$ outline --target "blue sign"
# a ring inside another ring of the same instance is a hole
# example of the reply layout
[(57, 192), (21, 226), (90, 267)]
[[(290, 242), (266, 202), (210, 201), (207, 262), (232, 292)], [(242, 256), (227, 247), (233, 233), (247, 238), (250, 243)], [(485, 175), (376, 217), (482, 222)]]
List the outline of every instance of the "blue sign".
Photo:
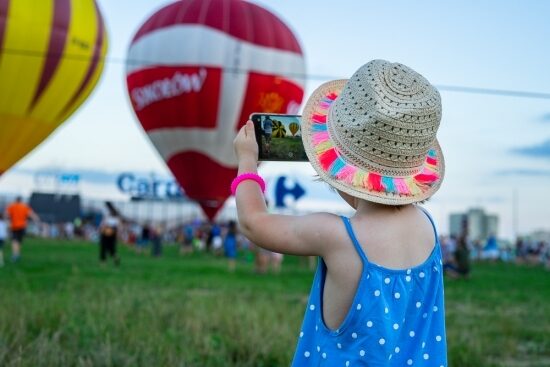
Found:
[(131, 173), (122, 173), (117, 180), (117, 185), (119, 190), (134, 197), (160, 199), (175, 199), (184, 197), (183, 191), (179, 185), (175, 180), (166, 180), (158, 179), (153, 176), (150, 178), (139, 178)]
[(287, 179), (287, 176), (282, 176), (277, 179), (275, 189), (275, 206), (278, 208), (285, 208), (286, 206), (285, 201), (285, 197), (289, 195), (293, 197), (295, 201), (296, 201), (306, 194), (305, 190), (295, 181), (294, 187), (290, 188), (290, 189), (286, 187), (285, 183)]

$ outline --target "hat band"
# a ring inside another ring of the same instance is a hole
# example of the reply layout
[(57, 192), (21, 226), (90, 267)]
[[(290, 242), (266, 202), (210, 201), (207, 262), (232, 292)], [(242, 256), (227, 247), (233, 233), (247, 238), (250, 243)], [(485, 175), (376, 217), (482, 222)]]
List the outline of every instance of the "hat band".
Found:
[(327, 120), (331, 105), (338, 97), (336, 93), (329, 93), (323, 97), (311, 117), (312, 125), (312, 143), (319, 165), (332, 177), (355, 187), (366, 189), (371, 191), (391, 193), (400, 195), (411, 196), (419, 195), (429, 190), (439, 179), (437, 154), (434, 149), (430, 149), (426, 157), (424, 164), (419, 173), (409, 176), (402, 177), (388, 176), (366, 170), (346, 162), (341, 152), (329, 135)]

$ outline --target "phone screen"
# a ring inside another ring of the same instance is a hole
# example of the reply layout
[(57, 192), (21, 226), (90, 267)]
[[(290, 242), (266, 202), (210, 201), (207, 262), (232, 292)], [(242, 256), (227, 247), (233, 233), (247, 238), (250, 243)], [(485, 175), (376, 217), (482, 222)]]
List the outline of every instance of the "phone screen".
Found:
[(267, 114), (263, 113), (253, 113), (250, 117), (254, 124), (256, 137), (259, 148), (259, 155), (258, 159), (261, 161), (292, 161), (301, 162), (308, 161), (302, 142), (301, 127), (301, 116), (297, 115)]

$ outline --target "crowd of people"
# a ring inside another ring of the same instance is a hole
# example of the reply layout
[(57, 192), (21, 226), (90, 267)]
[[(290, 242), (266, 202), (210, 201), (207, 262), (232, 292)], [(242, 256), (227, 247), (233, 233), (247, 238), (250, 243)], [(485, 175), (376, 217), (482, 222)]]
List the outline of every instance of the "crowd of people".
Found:
[(283, 255), (264, 250), (256, 246), (240, 233), (236, 221), (213, 222), (197, 219), (185, 223), (169, 225), (165, 223), (139, 222), (121, 216), (115, 208), (108, 206), (106, 212), (99, 215), (95, 213), (76, 218), (72, 221), (53, 223), (43, 221), (19, 196), (15, 202), (9, 205), (0, 214), (0, 266), (4, 266), (3, 246), (11, 238), (12, 249), (11, 254), (11, 261), (15, 263), (21, 259), (21, 245), (26, 234), (37, 237), (64, 240), (80, 239), (98, 244), (100, 264), (105, 264), (110, 258), (117, 267), (122, 262), (117, 249), (119, 242), (129, 247), (139, 254), (149, 253), (152, 257), (161, 257), (164, 244), (177, 245), (181, 256), (196, 252), (207, 252), (217, 256), (225, 256), (228, 261), (228, 269), (233, 272), (236, 268), (238, 254), (242, 253), (245, 260), (254, 261), (256, 273), (280, 272), (283, 259)]
[[(241, 252), (245, 260), (254, 261), (256, 273), (262, 274), (268, 272), (279, 273), (283, 262), (283, 255), (256, 246), (240, 233), (236, 221), (211, 222), (198, 219), (170, 226), (164, 223), (139, 222), (123, 218), (111, 207), (106, 213), (99, 216), (90, 215), (63, 223), (43, 223), (35, 212), (19, 198), (0, 212), (0, 266), (4, 266), (3, 247), (11, 237), (11, 262), (18, 262), (21, 257), (21, 244), (26, 233), (43, 238), (74, 240), (81, 239), (99, 244), (99, 257), (102, 264), (112, 257), (115, 266), (121, 264), (116, 247), (119, 242), (131, 247), (139, 254), (149, 253), (154, 257), (161, 257), (163, 244), (177, 244), (181, 255), (197, 252), (205, 252), (220, 256), (225, 256), (228, 260), (228, 270), (235, 271), (237, 255)], [(518, 264), (543, 265), (550, 270), (550, 242), (526, 238), (518, 238), (514, 246), (500, 246), (496, 238), (491, 236), (485, 241), (472, 241), (466, 236), (453, 236), (440, 236), (445, 274), (452, 278), (466, 277), (470, 275), (472, 261), (483, 260), (513, 262)], [(315, 258), (309, 258), (304, 265), (313, 270), (315, 264)]]
[(441, 236), (440, 240), (443, 257), (444, 267), (445, 273), (451, 277), (455, 278), (460, 277), (468, 277), (470, 273), (472, 261), (492, 261), (515, 262), (516, 264), (539, 265), (543, 265), (546, 269), (550, 270), (550, 242), (542, 240), (537, 240), (519, 237), (515, 244), (515, 248), (511, 246), (500, 246), (495, 236), (489, 236), (485, 241), (477, 240), (473, 241), (464, 235), (456, 236)]

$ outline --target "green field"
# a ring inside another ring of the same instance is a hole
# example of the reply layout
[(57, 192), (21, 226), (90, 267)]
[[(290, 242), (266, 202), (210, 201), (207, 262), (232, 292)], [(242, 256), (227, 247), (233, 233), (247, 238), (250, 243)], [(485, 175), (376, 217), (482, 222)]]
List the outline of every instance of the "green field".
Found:
[[(252, 270), (252, 264), (242, 259), (235, 274), (227, 273), (225, 260), (200, 254), (180, 258), (175, 248), (166, 248), (164, 258), (154, 259), (122, 249), (122, 267), (103, 267), (98, 266), (96, 246), (89, 243), (53, 241), (29, 239), (25, 245), (23, 261), (17, 265), (9, 264), (0, 269), (0, 366), (288, 366), (293, 353), (308, 294), (312, 273), (299, 265), (297, 259), (286, 257), (281, 275), (255, 275)], [(447, 323), (450, 366), (550, 366), (550, 273), (540, 268), (520, 267), (504, 264), (480, 264), (475, 266), (472, 280), (446, 282)]]
[(271, 141), (271, 149), (270, 158), (273, 159), (298, 160), (307, 160), (307, 156), (303, 148), (302, 138), (299, 136), (297, 137), (291, 137), (277, 138), (273, 137)]

